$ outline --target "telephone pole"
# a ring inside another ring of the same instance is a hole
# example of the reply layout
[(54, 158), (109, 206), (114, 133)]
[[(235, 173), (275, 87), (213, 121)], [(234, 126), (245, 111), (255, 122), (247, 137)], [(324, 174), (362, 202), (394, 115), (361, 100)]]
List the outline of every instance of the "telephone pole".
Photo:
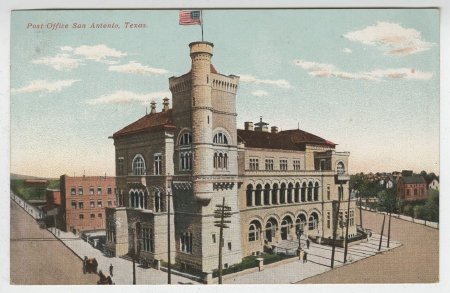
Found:
[(344, 258), (344, 262), (345, 264), (347, 260), (348, 248), (348, 233), (349, 227), (350, 211), (350, 207), (351, 193), (349, 188), (349, 194), (347, 210), (346, 228), (345, 241)]
[(171, 192), (169, 189), (167, 192), (167, 220), (168, 224), (167, 229), (168, 237), (167, 235), (168, 243), (167, 241), (168, 251), (168, 268), (167, 266), (168, 272), (168, 284), (171, 284), (171, 244), (170, 246), (171, 240), (171, 236), (170, 238), (171, 233), (170, 224), (171, 226), (170, 219), (170, 202)]
[(382, 250), (381, 249), (382, 240), (384, 231), (384, 226), (385, 222), (386, 214), (383, 214), (384, 218), (383, 216), (382, 230), (381, 228), (380, 238), (378, 251)]
[(231, 207), (225, 205), (225, 198), (223, 198), (223, 202), (222, 205), (216, 205), (217, 208), (214, 213), (214, 217), (220, 219), (215, 221), (215, 226), (220, 228), (219, 237), (219, 254), (218, 275), (218, 284), (222, 284), (222, 249), (224, 245), (223, 233), (223, 229), (226, 228), (230, 228), (227, 224), (232, 222), (229, 220), (225, 220), (225, 218), (230, 218), (231, 216)]

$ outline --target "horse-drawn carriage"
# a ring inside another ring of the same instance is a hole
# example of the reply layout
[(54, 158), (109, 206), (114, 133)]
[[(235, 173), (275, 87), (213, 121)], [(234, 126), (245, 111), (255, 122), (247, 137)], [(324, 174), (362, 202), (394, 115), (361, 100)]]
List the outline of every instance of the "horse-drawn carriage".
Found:
[(101, 270), (100, 270), (98, 274), (100, 279), (99, 280), (98, 282), (97, 280), (97, 285), (111, 285), (113, 284), (112, 280), (110, 276), (106, 277)]
[(86, 255), (83, 261), (83, 272), (86, 273), (97, 273), (98, 263), (96, 259), (94, 258), (87, 259)]

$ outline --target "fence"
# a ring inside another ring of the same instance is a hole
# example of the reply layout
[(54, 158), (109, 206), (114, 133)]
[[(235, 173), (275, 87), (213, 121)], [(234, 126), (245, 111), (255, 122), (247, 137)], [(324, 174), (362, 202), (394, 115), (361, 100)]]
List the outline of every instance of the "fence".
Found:
[(10, 193), (11, 199), (15, 201), (20, 206), (29, 214), (35, 219), (41, 219), (43, 218), (43, 214), (42, 210), (30, 204), (19, 196), (15, 194), (11, 191)]

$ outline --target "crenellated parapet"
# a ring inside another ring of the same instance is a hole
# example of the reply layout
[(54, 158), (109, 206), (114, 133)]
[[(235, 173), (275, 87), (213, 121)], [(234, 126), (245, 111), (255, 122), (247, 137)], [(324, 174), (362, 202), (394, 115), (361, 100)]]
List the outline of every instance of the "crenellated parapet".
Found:
[(233, 75), (227, 76), (219, 74), (211, 74), (212, 82), (212, 89), (214, 90), (218, 90), (236, 94), (238, 87), (239, 81), (239, 77)]
[(179, 77), (171, 77), (169, 80), (169, 88), (173, 95), (174, 94), (175, 94), (187, 91), (191, 91), (192, 87), (190, 86), (192, 85), (191, 76), (190, 72), (188, 73), (183, 75)]

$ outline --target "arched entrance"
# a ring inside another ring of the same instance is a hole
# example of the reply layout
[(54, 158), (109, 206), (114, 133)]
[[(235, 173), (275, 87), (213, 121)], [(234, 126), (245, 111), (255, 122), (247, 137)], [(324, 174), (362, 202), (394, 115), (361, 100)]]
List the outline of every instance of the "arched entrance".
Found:
[(265, 237), (266, 241), (271, 242), (273, 241), (276, 235), (276, 232), (278, 224), (276, 220), (274, 218), (270, 218), (267, 222), (265, 226)]
[(316, 230), (318, 229), (319, 221), (319, 217), (317, 213), (316, 212), (312, 212), (308, 220), (308, 230), (313, 231), (311, 230)]
[(281, 240), (287, 240), (289, 235), (290, 229), (293, 223), (291, 217), (287, 216), (285, 216), (282, 221), (281, 226)]

